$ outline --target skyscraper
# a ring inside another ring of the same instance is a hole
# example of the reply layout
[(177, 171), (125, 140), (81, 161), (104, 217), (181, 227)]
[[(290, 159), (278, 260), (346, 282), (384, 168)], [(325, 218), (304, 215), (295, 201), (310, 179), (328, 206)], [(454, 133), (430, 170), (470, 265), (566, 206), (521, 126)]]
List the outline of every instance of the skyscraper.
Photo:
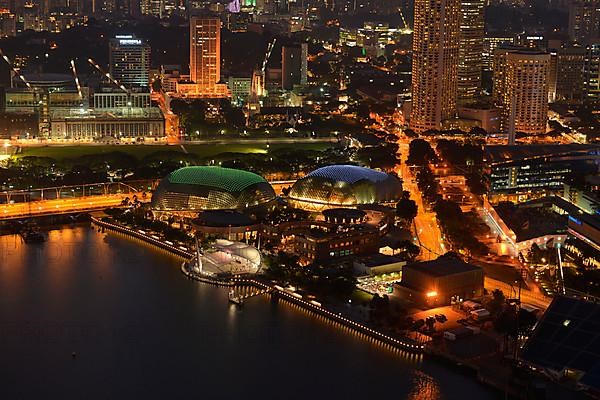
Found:
[(150, 52), (150, 46), (142, 40), (137, 38), (132, 35), (118, 35), (110, 40), (109, 49), (110, 74), (119, 82), (127, 87), (145, 87), (149, 86)]
[(597, 39), (600, 35), (600, 0), (573, 0), (569, 9), (569, 34), (571, 39), (583, 45), (589, 44), (592, 40)]
[(139, 4), (140, 12), (143, 15), (148, 15), (160, 18), (164, 15), (165, 9), (165, 0), (141, 0)]
[(220, 38), (221, 21), (218, 17), (206, 16), (192, 16), (190, 20), (190, 76), (192, 81), (197, 84), (199, 92), (212, 92), (220, 79), (221, 47)]
[(282, 88), (285, 90), (289, 90), (293, 89), (294, 85), (305, 85), (307, 82), (307, 69), (308, 47), (308, 43), (303, 43), (299, 45), (286, 45), (282, 46)]
[(460, 36), (458, 72), (458, 97), (459, 101), (468, 101), (473, 100), (480, 94), (483, 62), (484, 19), (484, 0), (461, 0)]
[(585, 101), (595, 103), (600, 103), (600, 39), (594, 43), (590, 43), (586, 47), (584, 62), (584, 85)]
[(583, 99), (584, 87), (584, 70), (585, 48), (581, 46), (561, 46), (560, 48), (551, 51), (551, 59), (549, 81), (549, 101), (554, 102), (580, 103)]
[(496, 48), (494, 59), (494, 84), (493, 93), (496, 104), (500, 109), (500, 129), (509, 135), (509, 144), (514, 144), (516, 132), (520, 132), (533, 135), (545, 133), (547, 120), (548, 106), (548, 80), (550, 69), (550, 54), (536, 51), (514, 48)]
[(414, 13), (412, 82), (412, 109), (410, 119), (410, 127), (417, 132), (421, 132), (432, 129), (440, 129), (443, 121), (456, 117), (459, 33), (460, 29), (460, 0), (415, 0)]

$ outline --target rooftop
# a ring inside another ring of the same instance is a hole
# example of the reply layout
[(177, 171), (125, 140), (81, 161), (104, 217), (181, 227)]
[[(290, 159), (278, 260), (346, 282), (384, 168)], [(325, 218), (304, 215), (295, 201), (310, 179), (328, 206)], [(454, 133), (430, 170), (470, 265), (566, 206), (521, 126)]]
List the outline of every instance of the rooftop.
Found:
[(133, 120), (164, 119), (161, 110), (157, 107), (122, 107), (118, 109), (101, 110), (99, 109), (85, 109), (73, 108), (65, 109), (57, 108), (50, 111), (51, 119), (58, 120), (113, 120), (120, 119)]
[(494, 207), (496, 211), (505, 223), (515, 234), (518, 242), (524, 241), (543, 236), (564, 233), (567, 227), (567, 216), (558, 214), (552, 210), (552, 204), (556, 204), (564, 210), (566, 206), (570, 206), (565, 211), (570, 212), (577, 207), (558, 197), (553, 196), (534, 200), (516, 205), (511, 203), (500, 203)]
[(319, 177), (329, 179), (335, 181), (339, 181), (352, 184), (364, 179), (376, 182), (383, 182), (391, 176), (385, 173), (367, 168), (351, 165), (331, 165), (320, 168), (308, 174), (307, 177)]
[(586, 144), (554, 144), (550, 145), (514, 145), (510, 146), (502, 145), (485, 146), (487, 162), (493, 164), (518, 161), (535, 158), (548, 157), (557, 157), (562, 156), (594, 153), (600, 156), (600, 145)]
[(359, 219), (363, 218), (366, 214), (364, 211), (356, 209), (346, 208), (334, 208), (328, 209), (323, 211), (322, 214), (326, 217), (335, 218), (339, 219), (340, 218)]
[(214, 187), (230, 192), (239, 192), (254, 184), (266, 183), (265, 179), (258, 175), (248, 171), (212, 166), (191, 166), (179, 169), (171, 173), (168, 177), (170, 183), (178, 184), (199, 185)]
[(199, 217), (193, 220), (193, 223), (201, 226), (218, 227), (229, 227), (227, 226), (235, 227), (252, 225), (257, 223), (249, 217), (241, 213), (230, 210), (209, 210), (201, 213)]
[(581, 371), (583, 375), (580, 382), (600, 390), (600, 304), (578, 299), (566, 297), (555, 297), (523, 348), (521, 358), (532, 364), (557, 371), (561, 371), (566, 368), (573, 370)]
[(399, 263), (404, 261), (402, 258), (383, 254), (375, 253), (370, 255), (361, 257), (356, 261), (370, 268), (385, 265)]
[(452, 255), (442, 255), (435, 260), (411, 264), (404, 267), (405, 271), (407, 269), (417, 270), (436, 277), (439, 277), (473, 271), (483, 271), (480, 267), (467, 263)]

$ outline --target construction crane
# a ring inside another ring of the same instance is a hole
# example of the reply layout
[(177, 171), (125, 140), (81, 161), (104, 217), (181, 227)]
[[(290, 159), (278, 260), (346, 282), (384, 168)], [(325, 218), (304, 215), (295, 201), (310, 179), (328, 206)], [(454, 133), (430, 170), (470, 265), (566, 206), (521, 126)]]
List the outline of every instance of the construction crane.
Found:
[(261, 105), (259, 99), (265, 96), (266, 92), (265, 88), (266, 84), (266, 75), (265, 73), (268, 61), (276, 44), (276, 37), (268, 45), (264, 58), (260, 67), (260, 69), (253, 71), (251, 83), (251, 92), (247, 103), (245, 107), (246, 125), (248, 125), (250, 116), (258, 112), (259, 112)]
[[(38, 123), (38, 132), (42, 137), (47, 138), (50, 133), (49, 103), (50, 103), (48, 90), (31, 85), (27, 80), (13, 64), (3, 51), (0, 48), (0, 55), (19, 79), (25, 84), (27, 88), (31, 90), (33, 95), (33, 107), (38, 107), (39, 122)], [(12, 85), (12, 79), (11, 81), (11, 87)]]
[(265, 56), (259, 70), (253, 73), (252, 84), (252, 94), (253, 100), (258, 100), (256, 99), (265, 95), (265, 73), (267, 64), (270, 57), (275, 46), (276, 42), (276, 37), (268, 44)]
[(30, 89), (34, 89), (31, 85), (20, 72), (18, 69), (16, 69), (10, 60), (0, 48), (0, 55), (5, 61), (18, 78)]
[(129, 95), (130, 91), (123, 85), (111, 76), (110, 73), (106, 72), (91, 58), (89, 58), (88, 61), (91, 65), (95, 68), (112, 83), (120, 89), (125, 93)]
[(560, 246), (556, 248), (557, 254), (557, 258), (560, 275), (560, 289), (562, 294), (564, 295), (566, 294), (566, 290), (564, 278), (563, 263)]
[(83, 97), (82, 90), (78, 76), (74, 60), (72, 60), (70, 61), (71, 69), (73, 74), (77, 89), (80, 101), (83, 101)]
[(275, 46), (277, 40), (275, 37), (272, 42), (270, 42), (267, 48), (267, 49), (264, 60), (263, 61), (261, 69), (261, 72), (265, 72), (268, 61)]
[(400, 32), (404, 34), (411, 34), (413, 31), (408, 24), (404, 16), (402, 9), (402, 4), (398, 9), (403, 25), (403, 28), (400, 29)]

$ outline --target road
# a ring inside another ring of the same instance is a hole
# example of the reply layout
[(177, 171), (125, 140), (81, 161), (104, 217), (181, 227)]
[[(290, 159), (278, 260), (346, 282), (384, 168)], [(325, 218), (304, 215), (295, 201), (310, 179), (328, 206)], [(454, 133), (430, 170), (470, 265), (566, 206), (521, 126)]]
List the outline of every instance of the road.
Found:
[(401, 161), (401, 164), (396, 168), (403, 180), (403, 189), (409, 191), (413, 200), (417, 203), (418, 209), (418, 213), (414, 221), (414, 233), (420, 243), (422, 248), (421, 257), (424, 260), (431, 260), (447, 252), (447, 250), (443, 242), (441, 230), (438, 225), (435, 213), (427, 211), (423, 202), (421, 194), (418, 188), (412, 172), (406, 165), (406, 160), (408, 156), (410, 139), (403, 138), (398, 142)]
[[(529, 304), (545, 310), (551, 302), (552, 298), (548, 297), (543, 294), (533, 290), (521, 288), (520, 297), (522, 303)], [(497, 289), (501, 290), (507, 298), (516, 298), (518, 294), (518, 284), (514, 284), (512, 285), (486, 276), (484, 280), (484, 287), (489, 291)]]
[[(167, 141), (137, 143), (133, 145), (156, 146), (163, 146), (167, 144), (175, 145), (198, 144), (216, 145), (217, 144), (287, 144), (328, 143), (336, 143), (340, 140), (336, 137), (317, 137), (313, 138), (299, 137), (281, 137), (259, 138), (228, 137), (224, 138), (215, 138), (188, 140), (177, 139), (174, 143), (171, 136)], [(64, 140), (58, 140), (46, 139), (42, 141), (30, 139), (29, 140), (19, 139), (8, 142), (11, 146), (30, 147), (40, 147), (53, 146), (60, 147), (83, 146), (106, 146), (107, 143), (88, 141), (69, 142)], [(115, 144), (115, 146), (128, 146), (127, 142), (120, 144)]]
[(25, 203), (4, 204), (0, 206), (0, 220), (13, 219), (32, 216), (40, 216), (54, 214), (63, 214), (68, 213), (83, 212), (117, 206), (121, 204), (122, 200), (127, 197), (132, 198), (135, 194), (139, 200), (143, 197), (141, 192), (139, 193), (129, 193), (89, 196), (76, 198), (36, 201)]

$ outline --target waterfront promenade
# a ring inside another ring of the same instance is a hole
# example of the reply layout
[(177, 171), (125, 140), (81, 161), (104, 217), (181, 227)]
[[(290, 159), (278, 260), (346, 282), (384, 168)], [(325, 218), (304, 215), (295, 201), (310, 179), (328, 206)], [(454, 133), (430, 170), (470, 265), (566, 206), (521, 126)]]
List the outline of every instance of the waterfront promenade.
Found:
[(346, 317), (341, 313), (336, 313), (327, 309), (317, 302), (304, 299), (302, 295), (288, 290), (275, 284), (250, 277), (234, 277), (222, 279), (202, 274), (196, 274), (188, 268), (195, 255), (190, 249), (184, 249), (164, 242), (148, 235), (144, 232), (92, 217), (92, 222), (99, 227), (121, 233), (146, 242), (169, 252), (185, 260), (182, 265), (182, 271), (187, 277), (206, 283), (221, 286), (233, 287), (238, 286), (252, 286), (256, 288), (262, 293), (268, 293), (273, 296), (298, 306), (306, 310), (371, 338), (399, 349), (417, 353), (424, 353), (425, 345), (407, 337), (393, 337)]

